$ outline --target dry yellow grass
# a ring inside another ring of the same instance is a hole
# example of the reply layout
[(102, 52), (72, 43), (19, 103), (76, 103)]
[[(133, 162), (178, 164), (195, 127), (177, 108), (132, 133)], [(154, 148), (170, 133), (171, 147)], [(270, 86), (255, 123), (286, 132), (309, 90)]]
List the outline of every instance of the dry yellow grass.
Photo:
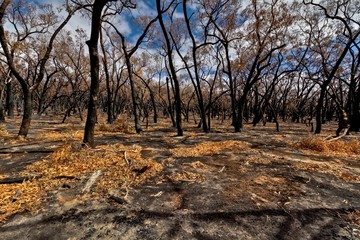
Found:
[(107, 132), (114, 132), (127, 133), (131, 133), (131, 128), (127, 120), (123, 118), (118, 118), (113, 124), (109, 124), (103, 123), (99, 124), (97, 128), (98, 131)]
[[(43, 176), (38, 179), (34, 179), (18, 184), (0, 185), (0, 221), (3, 221), (12, 214), (28, 210), (34, 212), (40, 210), (41, 204), (46, 197), (46, 193), (58, 189), (65, 183), (70, 183), (76, 181), (85, 181), (95, 171), (101, 170), (103, 173), (98, 180), (94, 191), (98, 194), (104, 196), (108, 195), (110, 189), (126, 189), (131, 186), (141, 184), (151, 177), (162, 171), (162, 165), (152, 160), (145, 160), (141, 158), (141, 146), (135, 146), (129, 147), (119, 144), (100, 146), (96, 149), (82, 149), (74, 150), (70, 145), (66, 145), (45, 159), (29, 165), (22, 175), (26, 176), (37, 175)], [(125, 160), (125, 152), (128, 160), (132, 163), (128, 166)], [(59, 176), (74, 177), (74, 179), (58, 178)], [(135, 170), (147, 168), (142, 174)]]
[[(348, 141), (339, 139), (334, 141), (327, 141), (319, 137), (309, 137), (305, 138), (299, 142), (294, 144), (295, 148), (309, 151), (324, 155), (352, 156), (360, 153), (360, 140), (350, 140)], [(334, 175), (338, 178), (348, 182), (360, 182), (360, 176), (352, 173), (346, 168), (344, 163), (340, 161), (336, 161), (318, 162), (312, 161), (314, 162), (299, 162), (294, 164), (294, 167), (310, 171), (315, 172), (330, 174)]]
[(357, 175), (344, 168), (344, 165), (340, 163), (330, 162), (332, 163), (324, 162), (317, 162), (319, 163), (313, 162), (314, 163), (306, 162), (297, 162), (299, 163), (294, 163), (294, 167), (298, 169), (301, 169), (313, 172), (323, 173), (327, 174), (331, 174), (337, 177), (338, 178), (348, 182), (353, 182), (360, 183), (360, 176)]
[(62, 141), (66, 142), (70, 140), (81, 140), (83, 136), (83, 131), (69, 130), (65, 130), (67, 131), (58, 132), (60, 131), (52, 131), (43, 133), (40, 135), (35, 138), (42, 141)]
[(9, 134), (6, 128), (3, 124), (0, 124), (0, 137), (3, 137), (1, 138), (9, 136)]
[(43, 190), (41, 188), (41, 184), (30, 181), (27, 181), (20, 184), (15, 184), (3, 185), (5, 184), (0, 185), (0, 222), (4, 221), (8, 217), (13, 214), (18, 212), (31, 211), (35, 211), (39, 210), (40, 205), (42, 201)]
[(200, 143), (193, 147), (185, 147), (173, 149), (170, 151), (177, 157), (196, 157), (204, 155), (211, 155), (220, 153), (221, 151), (226, 149), (241, 150), (246, 148), (251, 145), (250, 144), (245, 142), (232, 140), (228, 140), (230, 141), (216, 142), (204, 142)]
[(343, 140), (327, 141), (319, 137), (308, 137), (303, 139), (299, 142), (295, 144), (296, 148), (304, 150), (308, 150), (316, 152), (323, 153), (330, 152), (328, 153), (349, 154), (360, 154), (360, 142), (359, 140), (355, 140), (345, 141)]
[(0, 142), (8, 144), (13, 144), (26, 142), (28, 141), (27, 138), (21, 136), (17, 136), (9, 133), (4, 125), (0, 124)]

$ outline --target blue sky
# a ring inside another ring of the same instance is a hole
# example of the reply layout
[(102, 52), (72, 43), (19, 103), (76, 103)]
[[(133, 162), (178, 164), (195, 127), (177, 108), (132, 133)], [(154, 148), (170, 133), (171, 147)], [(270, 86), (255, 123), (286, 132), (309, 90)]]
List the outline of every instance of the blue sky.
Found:
[[(113, 22), (124, 35), (130, 37), (130, 38), (136, 35), (141, 33), (141, 30), (135, 26), (133, 22), (135, 17), (144, 16), (156, 16), (155, 1), (137, 0), (133, 2), (135, 2), (137, 6), (136, 9), (130, 10), (126, 10), (116, 17), (118, 18)], [(79, 13), (76, 13), (72, 18), (68, 25), (64, 28), (69, 31), (73, 31), (78, 28), (82, 28), (90, 36), (90, 21), (88, 18), (84, 17)], [(31, 2), (42, 4), (40, 3), (52, 4), (55, 8), (62, 7), (65, 1), (63, 0), (52, 0), (48, 1), (42, 0), (32, 0), (34, 1), (28, 0)]]

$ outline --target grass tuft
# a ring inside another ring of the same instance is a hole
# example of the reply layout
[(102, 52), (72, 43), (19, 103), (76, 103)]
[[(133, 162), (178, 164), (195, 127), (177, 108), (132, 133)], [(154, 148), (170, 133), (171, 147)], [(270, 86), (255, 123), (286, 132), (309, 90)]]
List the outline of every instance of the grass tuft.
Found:
[(301, 140), (301, 141), (296, 144), (296, 146), (298, 149), (314, 151), (315, 152), (323, 152), (327, 150), (326, 144), (324, 139), (317, 137), (308, 137)]
[(9, 135), (9, 134), (5, 126), (6, 125), (0, 124), (0, 137), (8, 137)]
[(327, 141), (319, 137), (309, 137), (302, 139), (300, 142), (296, 143), (296, 148), (304, 150), (308, 150), (320, 153), (325, 153), (327, 152), (343, 154), (359, 154), (360, 152), (360, 141), (358, 140), (345, 140)]
[(98, 126), (98, 130), (104, 132), (116, 132), (127, 133), (131, 133), (131, 128), (126, 119), (122, 118), (118, 118), (113, 124), (105, 124), (107, 123), (99, 124)]

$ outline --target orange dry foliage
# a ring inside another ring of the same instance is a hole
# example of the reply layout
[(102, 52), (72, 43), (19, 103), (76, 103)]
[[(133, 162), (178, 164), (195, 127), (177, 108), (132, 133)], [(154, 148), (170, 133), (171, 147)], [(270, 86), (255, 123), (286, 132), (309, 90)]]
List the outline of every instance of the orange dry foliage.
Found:
[(9, 133), (4, 125), (0, 125), (0, 141), (1, 143), (10, 144), (14, 144), (18, 143), (27, 142), (27, 138), (26, 138), (22, 136), (16, 136)]
[[(28, 166), (26, 170), (21, 174), (24, 176), (41, 176), (41, 178), (26, 181), (21, 184), (0, 185), (0, 221), (4, 221), (8, 217), (13, 214), (19, 212), (27, 211), (35, 212), (40, 209), (41, 204), (46, 197), (47, 193), (59, 189), (65, 183), (70, 183), (76, 181), (86, 181), (91, 174), (96, 171), (101, 170), (103, 174), (100, 177), (94, 190), (97, 194), (107, 196), (112, 189), (126, 189), (131, 186), (141, 184), (151, 177), (162, 171), (162, 165), (154, 161), (141, 159), (141, 146), (126, 147), (120, 144), (100, 146), (96, 149), (73, 149), (71, 145), (66, 145), (43, 160), (34, 163)], [(136, 170), (146, 168), (146, 170), (141, 174)], [(127, 160), (131, 162), (130, 166), (126, 163), (125, 154)]]
[(329, 153), (348, 154), (360, 154), (360, 141), (358, 140), (353, 140), (347, 141), (341, 140), (331, 141), (327, 141), (319, 137), (308, 137), (303, 139), (299, 142), (295, 144), (295, 147), (299, 149), (308, 150), (316, 152), (320, 152), (324, 153), (329, 152)]
[(65, 131), (60, 132), (58, 131), (52, 131), (44, 133), (39, 136), (37, 136), (37, 138), (43, 141), (43, 140), (52, 141), (63, 141), (65, 142), (71, 140), (78, 140), (82, 139), (83, 135), (83, 132), (81, 131), (67, 130)]
[(121, 119), (117, 119), (113, 124), (99, 124), (98, 126), (98, 130), (104, 132), (116, 132), (127, 133), (131, 133), (131, 126), (128, 124), (127, 119), (119, 118)]
[(241, 150), (247, 148), (251, 144), (241, 141), (229, 140), (231, 141), (215, 142), (203, 142), (198, 144), (193, 147), (187, 148), (185, 147), (173, 149), (170, 151), (177, 157), (196, 157), (204, 155), (208, 155), (217, 154), (221, 152), (223, 150), (228, 149)]
[(0, 137), (5, 137), (9, 135), (9, 133), (7, 131), (6, 127), (4, 125), (0, 124)]
[(352, 223), (360, 226), (360, 211), (356, 210), (352, 211), (348, 213), (348, 218)]

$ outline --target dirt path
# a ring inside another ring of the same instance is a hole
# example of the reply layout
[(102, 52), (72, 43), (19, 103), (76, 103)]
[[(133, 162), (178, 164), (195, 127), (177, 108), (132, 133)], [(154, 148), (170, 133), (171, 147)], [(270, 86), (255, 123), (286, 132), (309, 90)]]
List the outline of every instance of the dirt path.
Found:
[[(108, 144), (118, 142), (131, 146), (135, 144), (141, 146), (143, 158), (153, 159), (162, 164), (165, 170), (142, 186), (130, 188), (121, 205), (108, 198), (93, 198), (91, 194), (81, 194), (82, 181), (71, 187), (61, 188), (49, 194), (53, 200), (44, 205), (44, 210), (37, 214), (17, 214), (0, 226), (0, 239), (360, 239), (359, 213), (360, 209), (360, 186), (358, 180), (353, 180), (360, 172), (360, 158), (356, 156), (323, 156), (307, 152), (298, 151), (290, 147), (284, 139), (292, 138), (286, 131), (280, 134), (261, 129), (245, 131), (241, 134), (223, 132), (195, 135), (189, 133), (184, 137), (175, 137), (165, 131), (157, 130), (145, 132), (142, 136), (118, 134), (104, 134), (98, 138), (98, 144)], [(0, 148), (0, 168), (2, 172), (19, 171), (26, 165), (47, 154), (59, 145), (55, 142), (8, 145)], [(193, 156), (186, 156), (198, 143), (236, 141), (244, 144), (244, 148), (223, 149), (216, 153)], [(176, 149), (181, 150), (175, 155)]]

